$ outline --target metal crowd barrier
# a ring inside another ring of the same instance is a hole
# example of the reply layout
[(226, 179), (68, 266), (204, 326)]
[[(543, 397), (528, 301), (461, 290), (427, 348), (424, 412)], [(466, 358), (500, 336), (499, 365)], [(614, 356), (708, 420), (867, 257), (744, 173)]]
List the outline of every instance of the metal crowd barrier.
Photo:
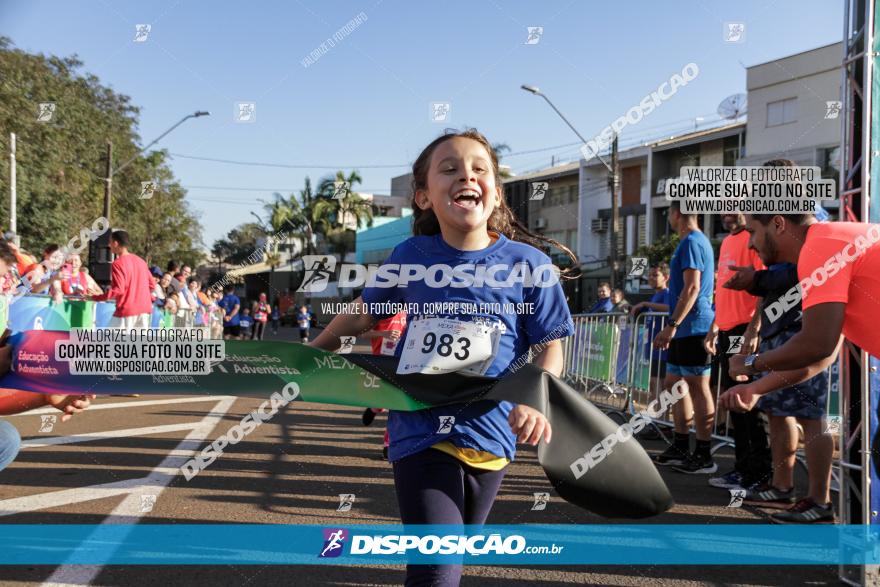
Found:
[[(563, 341), (566, 380), (577, 389), (583, 390), (587, 398), (614, 419), (621, 423), (637, 413), (646, 409), (651, 402), (658, 399), (663, 387), (663, 377), (659, 377), (661, 364), (665, 362), (665, 353), (653, 348), (653, 339), (666, 325), (668, 314), (664, 312), (641, 312), (634, 318), (622, 313), (581, 314), (573, 316), (575, 334)], [(670, 440), (673, 423), (671, 407), (651, 421), (650, 427), (658, 437)], [(732, 446), (733, 440), (729, 433), (729, 416), (722, 423), (716, 418), (713, 453), (727, 446)], [(720, 380), (715, 389), (716, 416), (720, 389)]]
[[(115, 301), (97, 302), (80, 298), (66, 297), (59, 303), (55, 303), (50, 296), (43, 294), (28, 294), (13, 301), (10, 296), (0, 295), (0, 333), (7, 327), (13, 331), (38, 330), (69, 330), (73, 328), (105, 328), (109, 326), (115, 307)], [(160, 328), (204, 326), (195, 321), (192, 312), (179, 312), (175, 315), (153, 306), (150, 327)]]
[[(653, 348), (652, 343), (656, 335), (667, 325), (668, 314), (664, 312), (641, 312), (634, 318), (622, 313), (579, 314), (573, 316), (575, 333), (563, 340), (564, 364), (564, 379), (574, 387), (583, 391), (586, 398), (620, 423), (648, 407), (650, 403), (658, 398), (663, 386), (663, 377), (659, 377), (661, 362), (665, 362), (665, 354)], [(714, 388), (716, 414), (713, 453), (734, 444), (729, 413), (718, 411), (718, 400), (721, 394), (719, 376)], [(658, 437), (671, 442), (672, 415), (671, 407), (649, 424)], [(829, 381), (830, 388), (826, 405), (826, 414), (834, 416), (832, 409), (836, 400), (837, 379), (832, 371)], [(839, 469), (836, 462), (832, 472), (832, 491), (839, 490)], [(806, 461), (802, 450), (798, 450), (796, 463), (806, 471)]]

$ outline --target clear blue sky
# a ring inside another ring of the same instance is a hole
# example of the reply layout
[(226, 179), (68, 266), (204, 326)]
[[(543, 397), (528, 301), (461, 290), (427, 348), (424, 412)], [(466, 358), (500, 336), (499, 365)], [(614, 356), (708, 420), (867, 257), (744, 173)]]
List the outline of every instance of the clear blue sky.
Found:
[[(209, 110), (213, 116), (188, 121), (158, 145), (173, 153), (221, 159), (330, 166), (347, 170), (362, 165), (404, 165), (396, 168), (359, 169), (364, 177), (361, 192), (390, 193), (390, 183), (444, 127), (476, 126), (494, 142), (506, 142), (516, 153), (570, 143), (577, 139), (542, 99), (518, 89), (523, 82), (540, 86), (588, 139), (691, 60), (699, 65), (700, 76), (622, 137), (656, 136), (700, 115), (712, 120), (719, 101), (745, 89), (745, 67), (841, 40), (844, 3), (830, 0), (719, 1), (533, 1), (471, 0), (433, 3), (396, 0), (354, 2), (126, 1), (100, 0), (5, 0), (0, 3), (0, 32), (26, 51), (62, 55), (78, 54), (87, 69), (142, 108), (139, 131), (145, 145), (190, 111)], [(171, 164), (194, 209), (201, 213), (206, 247), (260, 207), (258, 199), (270, 199), (272, 189), (299, 190), (307, 174), (315, 182), (332, 170), (236, 166), (175, 157)], [(362, 11), (368, 19), (308, 68), (300, 61)], [(576, 146), (551, 151), (513, 156), (504, 161), (520, 172), (550, 164), (550, 155), (575, 156)], [(235, 101), (256, 101), (256, 123), (243, 124), (232, 121)], [(451, 122), (439, 125), (428, 118), (431, 101), (451, 101)], [(744, 43), (723, 43), (724, 22), (746, 23)], [(544, 26), (543, 36), (537, 45), (526, 45), (527, 26)], [(133, 43), (136, 23), (153, 26), (146, 43)], [(222, 190), (194, 186), (253, 189)]]

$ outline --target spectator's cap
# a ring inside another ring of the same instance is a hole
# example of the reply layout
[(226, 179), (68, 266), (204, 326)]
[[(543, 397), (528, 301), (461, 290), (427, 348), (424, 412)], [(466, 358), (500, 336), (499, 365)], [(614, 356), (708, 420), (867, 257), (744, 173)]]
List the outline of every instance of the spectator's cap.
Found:
[(150, 269), (151, 274), (155, 277), (160, 278), (163, 276), (163, 272), (160, 267), (153, 265)]

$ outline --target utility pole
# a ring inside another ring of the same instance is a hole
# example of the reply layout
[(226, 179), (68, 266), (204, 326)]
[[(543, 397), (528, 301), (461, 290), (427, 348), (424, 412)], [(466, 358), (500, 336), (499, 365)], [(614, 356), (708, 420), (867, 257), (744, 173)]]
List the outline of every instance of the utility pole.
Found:
[(619, 221), (618, 192), (620, 188), (620, 174), (618, 152), (618, 136), (615, 134), (612, 145), (611, 172), (608, 179), (609, 187), (611, 194), (611, 210), (612, 214), (611, 227), (610, 260), (611, 269), (610, 284), (613, 290), (616, 286), (618, 269), (617, 252)]
[(112, 142), (108, 140), (107, 143), (107, 153), (105, 181), (104, 200), (103, 215), (110, 223), (112, 185)]
[(17, 234), (17, 188), (16, 165), (16, 137), (15, 133), (10, 133), (10, 231)]

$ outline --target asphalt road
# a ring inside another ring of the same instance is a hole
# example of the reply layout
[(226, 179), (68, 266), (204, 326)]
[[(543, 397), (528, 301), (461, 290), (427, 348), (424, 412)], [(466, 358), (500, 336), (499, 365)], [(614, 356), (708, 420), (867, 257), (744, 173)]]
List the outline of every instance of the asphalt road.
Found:
[[(0, 516), (3, 524), (92, 524), (139, 521), (143, 523), (196, 523), (343, 524), (399, 522), (390, 465), (381, 458), (384, 414), (368, 428), (361, 424), (361, 409), (295, 402), (236, 445), (189, 482), (176, 470), (192, 453), (225, 432), (262, 401), (257, 399), (168, 396), (100, 397), (94, 407), (66, 423), (56, 422), (51, 431), (39, 432), (50, 409), (9, 417), (27, 443), (14, 463), (0, 474)], [(0, 567), (1, 585), (202, 586), (289, 585), (402, 585), (404, 567), (296, 566), (235, 566), (140, 567), (67, 565), (63, 566)], [(461, 585), (503, 585), (510, 587), (538, 585), (839, 585), (836, 567), (664, 566), (517, 567), (467, 566)], [(509, 469), (488, 522), (501, 524), (524, 523), (599, 524), (612, 522), (570, 505), (554, 494), (537, 463), (535, 449), (523, 448)], [(661, 471), (677, 502), (673, 510), (644, 523), (731, 524), (766, 523), (767, 512), (748, 508), (728, 508), (728, 492), (708, 487), (704, 478)], [(533, 492), (550, 491), (551, 499), (545, 510), (533, 511)], [(339, 494), (356, 494), (351, 511), (338, 512)], [(731, 466), (730, 450), (716, 455), (723, 469)], [(660, 440), (645, 443), (650, 452), (663, 450)], [(293, 329), (283, 329), (278, 338), (294, 339)]]

